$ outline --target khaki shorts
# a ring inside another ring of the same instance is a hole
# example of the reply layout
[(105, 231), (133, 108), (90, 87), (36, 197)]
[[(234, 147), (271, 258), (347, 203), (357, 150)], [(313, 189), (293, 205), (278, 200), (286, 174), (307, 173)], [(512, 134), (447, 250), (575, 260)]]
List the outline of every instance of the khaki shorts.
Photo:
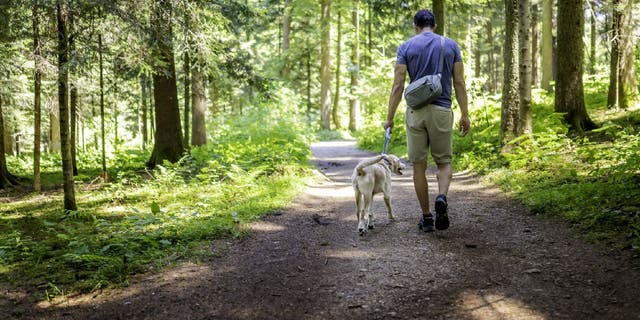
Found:
[(418, 110), (407, 108), (405, 116), (407, 139), (408, 158), (413, 163), (427, 162), (427, 151), (430, 149), (432, 157), (436, 163), (451, 163), (452, 155), (452, 142), (453, 112), (451, 109), (442, 107), (435, 105), (429, 105)]

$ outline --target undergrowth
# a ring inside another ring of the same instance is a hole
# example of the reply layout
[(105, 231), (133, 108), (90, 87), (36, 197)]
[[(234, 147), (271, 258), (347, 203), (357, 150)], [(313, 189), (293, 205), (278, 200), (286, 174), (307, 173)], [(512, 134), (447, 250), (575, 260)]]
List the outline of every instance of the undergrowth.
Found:
[[(107, 184), (95, 182), (98, 171), (90, 168), (99, 167), (96, 153), (83, 153), (79, 158), (80, 170), (84, 176), (79, 177), (75, 188), (79, 211), (63, 212), (61, 190), (52, 190), (44, 195), (17, 196), (0, 208), (0, 281), (18, 286), (36, 286), (41, 298), (48, 299), (65, 292), (85, 292), (112, 285), (127, 284), (132, 274), (154, 270), (181, 260), (198, 260), (212, 255), (210, 240), (222, 237), (239, 237), (246, 233), (245, 223), (284, 206), (293, 198), (308, 175), (309, 138), (302, 133), (307, 131), (293, 120), (279, 120), (258, 113), (218, 123), (206, 146), (194, 148), (176, 164), (165, 163), (152, 172), (142, 169), (149, 153), (139, 151), (119, 152), (109, 161), (110, 173), (114, 181)], [(43, 172), (51, 175), (49, 184), (60, 184), (59, 159), (55, 155), (49, 155), (42, 160)], [(30, 165), (29, 158), (10, 158), (10, 169), (27, 179)]]
[[(499, 141), (500, 113), (500, 96), (490, 96), (479, 93), (473, 95), (471, 109), (472, 130), (468, 137), (461, 138), (459, 134), (454, 134), (454, 170), (468, 170), (485, 176), (488, 181), (496, 184), (522, 202), (535, 214), (559, 216), (572, 224), (589, 238), (607, 243), (615, 247), (640, 249), (640, 111), (637, 106), (628, 110), (610, 110), (606, 108), (607, 80), (601, 77), (595, 77), (585, 81), (585, 101), (590, 115), (601, 127), (582, 136), (571, 135), (562, 121), (562, 115), (553, 112), (554, 95), (541, 90), (533, 90), (534, 130), (532, 136), (523, 136), (511, 142), (509, 148), (501, 148)], [(358, 135), (359, 147), (378, 152), (382, 147), (382, 130), (380, 125), (372, 125)], [(394, 130), (392, 153), (406, 156), (406, 144), (403, 121), (399, 111)]]

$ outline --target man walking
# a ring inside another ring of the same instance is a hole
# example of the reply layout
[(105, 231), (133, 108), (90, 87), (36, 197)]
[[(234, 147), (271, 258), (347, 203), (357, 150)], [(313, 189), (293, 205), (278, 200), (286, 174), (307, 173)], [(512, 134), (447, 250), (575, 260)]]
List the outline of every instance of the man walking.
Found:
[[(452, 139), (453, 115), (451, 107), (452, 79), (456, 98), (461, 110), (460, 129), (463, 136), (468, 133), (470, 126), (462, 60), (459, 47), (455, 41), (446, 38), (441, 42), (442, 37), (434, 33), (436, 22), (433, 13), (428, 10), (420, 10), (414, 17), (415, 36), (403, 43), (398, 49), (393, 84), (389, 101), (387, 119), (383, 128), (392, 128), (395, 114), (403, 93), (406, 74), (408, 72), (411, 83), (424, 76), (438, 73), (440, 53), (444, 54), (441, 80), (442, 90), (441, 96), (430, 104), (417, 110), (407, 107), (405, 117), (407, 137), (408, 157), (413, 164), (413, 175), (415, 191), (423, 214), (418, 225), (425, 232), (448, 229), (449, 225), (447, 195), (451, 179)], [(429, 208), (429, 198), (426, 174), (428, 150), (437, 165), (438, 194), (435, 200), (435, 219)]]

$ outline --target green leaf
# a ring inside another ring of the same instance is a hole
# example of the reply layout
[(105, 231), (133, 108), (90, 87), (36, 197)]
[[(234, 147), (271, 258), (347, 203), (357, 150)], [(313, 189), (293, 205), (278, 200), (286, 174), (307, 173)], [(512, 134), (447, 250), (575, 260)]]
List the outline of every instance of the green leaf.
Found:
[(159, 204), (155, 202), (153, 202), (150, 207), (151, 208), (151, 212), (154, 214), (160, 213), (161, 212)]

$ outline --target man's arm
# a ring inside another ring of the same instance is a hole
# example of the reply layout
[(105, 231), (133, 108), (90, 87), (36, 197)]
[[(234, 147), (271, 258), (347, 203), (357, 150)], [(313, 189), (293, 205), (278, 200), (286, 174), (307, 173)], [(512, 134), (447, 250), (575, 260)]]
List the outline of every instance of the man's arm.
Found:
[(383, 126), (386, 130), (388, 127), (393, 128), (393, 120), (398, 106), (401, 100), (404, 89), (405, 78), (406, 76), (407, 66), (403, 64), (396, 64), (394, 71), (394, 79), (393, 84), (390, 95), (388, 107), (388, 112), (387, 119)]
[(464, 68), (462, 62), (455, 62), (453, 68), (453, 81), (455, 92), (456, 100), (461, 109), (460, 130), (463, 137), (467, 134), (470, 128), (470, 123), (468, 111), (468, 101), (464, 77)]

